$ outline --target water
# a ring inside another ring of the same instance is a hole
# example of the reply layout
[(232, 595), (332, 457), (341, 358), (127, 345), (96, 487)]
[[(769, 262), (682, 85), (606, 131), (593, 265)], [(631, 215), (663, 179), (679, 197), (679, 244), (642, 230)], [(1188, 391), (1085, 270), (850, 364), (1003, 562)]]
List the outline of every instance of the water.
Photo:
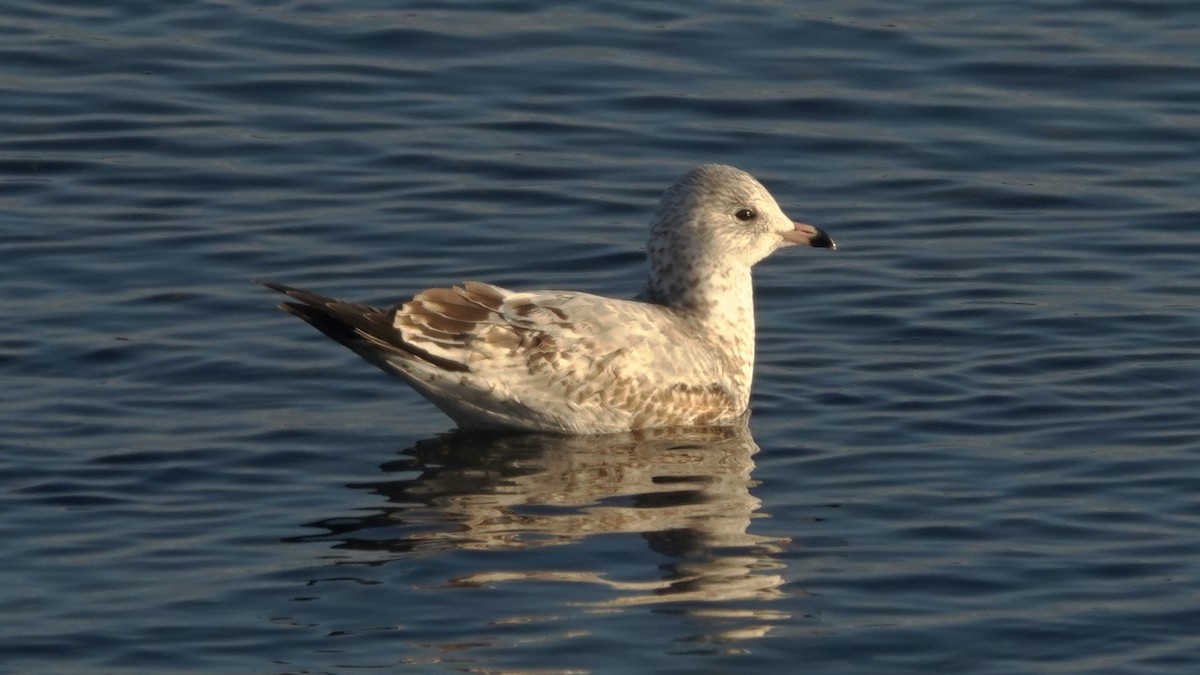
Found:
[[(1200, 662), (1200, 162), (1200, 19), (1189, 2), (875, 2), (646, 4), (424, 3), (395, 8), (364, 2), (93, 3), (20, 0), (0, 9), (0, 309), (3, 313), (0, 480), (0, 671), (16, 673), (651, 672), (1192, 672)], [(289, 316), (250, 278), (268, 278), (358, 300), (384, 303), (427, 286), (477, 278), (516, 288), (561, 287), (625, 296), (640, 287), (645, 220), (663, 186), (701, 161), (731, 162), (760, 176), (792, 215), (828, 229), (841, 251), (785, 250), (758, 269), (759, 363), (749, 430), (597, 439), (459, 436), (433, 407)]]

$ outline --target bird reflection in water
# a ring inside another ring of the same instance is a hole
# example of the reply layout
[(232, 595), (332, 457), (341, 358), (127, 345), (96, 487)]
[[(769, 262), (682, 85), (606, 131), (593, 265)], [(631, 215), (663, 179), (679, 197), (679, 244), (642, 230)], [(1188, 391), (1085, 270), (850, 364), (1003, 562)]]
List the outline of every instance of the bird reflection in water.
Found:
[(758, 448), (744, 424), (737, 427), (652, 430), (601, 436), (453, 433), (420, 441), (399, 460), (383, 465), (384, 472), (408, 474), (402, 479), (353, 485), (383, 495), (393, 506), (360, 518), (336, 518), (313, 524), (329, 532), (302, 540), (338, 540), (337, 548), (405, 555), (433, 555), (452, 550), (507, 551), (578, 543), (593, 535), (636, 534), (669, 562), (653, 564), (658, 578), (642, 581), (618, 581), (597, 570), (546, 570), (510, 569), (466, 574), (446, 581), (452, 585), (489, 585), (523, 581), (592, 583), (615, 590), (611, 598), (588, 606), (613, 608), (624, 606), (695, 602), (686, 614), (766, 622), (707, 639), (738, 640), (766, 633), (772, 622), (787, 616), (760, 608), (722, 608), (719, 603), (736, 600), (765, 601), (781, 597), (782, 566), (776, 555), (788, 540), (748, 532), (761, 502), (751, 494), (753, 459)]

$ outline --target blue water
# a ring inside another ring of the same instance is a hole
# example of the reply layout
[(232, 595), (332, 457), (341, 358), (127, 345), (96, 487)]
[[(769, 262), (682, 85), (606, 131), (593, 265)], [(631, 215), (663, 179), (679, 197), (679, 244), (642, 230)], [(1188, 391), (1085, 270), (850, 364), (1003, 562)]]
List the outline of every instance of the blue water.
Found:
[[(0, 7), (0, 429), (0, 673), (232, 673), (470, 672), (1163, 673), (1200, 669), (1200, 50), (1200, 16), (1191, 2), (888, 2), (492, 3), (255, 2), (163, 3), (18, 0)], [(269, 278), (360, 301), (387, 303), (424, 288), (474, 278), (516, 288), (569, 288), (626, 296), (640, 288), (645, 225), (660, 190), (689, 167), (708, 160), (736, 164), (763, 179), (791, 215), (828, 229), (841, 251), (784, 250), (758, 268), (759, 362), (748, 432), (602, 439), (459, 436), (431, 405), (290, 316), (250, 278)]]

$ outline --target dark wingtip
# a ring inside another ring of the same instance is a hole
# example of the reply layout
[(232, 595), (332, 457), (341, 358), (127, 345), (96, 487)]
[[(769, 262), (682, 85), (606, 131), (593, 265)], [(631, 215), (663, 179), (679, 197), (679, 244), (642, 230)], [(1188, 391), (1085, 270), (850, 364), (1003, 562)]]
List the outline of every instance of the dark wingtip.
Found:
[[(281, 303), (280, 308), (289, 313), (306, 318), (294, 310), (297, 306), (326, 307), (336, 305), (352, 305), (356, 303), (344, 303), (332, 298), (286, 285), (264, 280), (254, 279), (256, 283), (285, 295), (294, 300), (298, 303)], [(364, 309), (372, 309), (365, 306), (358, 306)]]
[(252, 279), (253, 282), (275, 291), (285, 294), (294, 289), (285, 285), (270, 281), (261, 279)]
[(282, 302), (277, 305), (277, 308), (285, 312), (308, 320), (306, 317), (312, 313), (306, 311), (307, 305), (303, 305), (299, 303), (287, 302)]

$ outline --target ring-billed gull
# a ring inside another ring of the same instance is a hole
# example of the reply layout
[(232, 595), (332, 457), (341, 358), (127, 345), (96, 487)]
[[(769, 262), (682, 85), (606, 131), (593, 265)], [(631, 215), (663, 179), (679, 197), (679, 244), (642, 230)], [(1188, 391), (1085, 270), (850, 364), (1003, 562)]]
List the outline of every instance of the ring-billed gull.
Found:
[(465, 429), (498, 429), (588, 434), (671, 426), (719, 426), (737, 421), (748, 409), (755, 348), (751, 267), (777, 249), (797, 244), (836, 249), (834, 241), (820, 229), (787, 218), (769, 192), (750, 174), (730, 166), (706, 164), (689, 171), (665, 192), (652, 219), (648, 247), (649, 276), (645, 288), (632, 300), (566, 291), (513, 291), (473, 280), (451, 288), (431, 288), (388, 310), (347, 302), (269, 282), (260, 282), (292, 299), (279, 305), (375, 365), (401, 378)]

